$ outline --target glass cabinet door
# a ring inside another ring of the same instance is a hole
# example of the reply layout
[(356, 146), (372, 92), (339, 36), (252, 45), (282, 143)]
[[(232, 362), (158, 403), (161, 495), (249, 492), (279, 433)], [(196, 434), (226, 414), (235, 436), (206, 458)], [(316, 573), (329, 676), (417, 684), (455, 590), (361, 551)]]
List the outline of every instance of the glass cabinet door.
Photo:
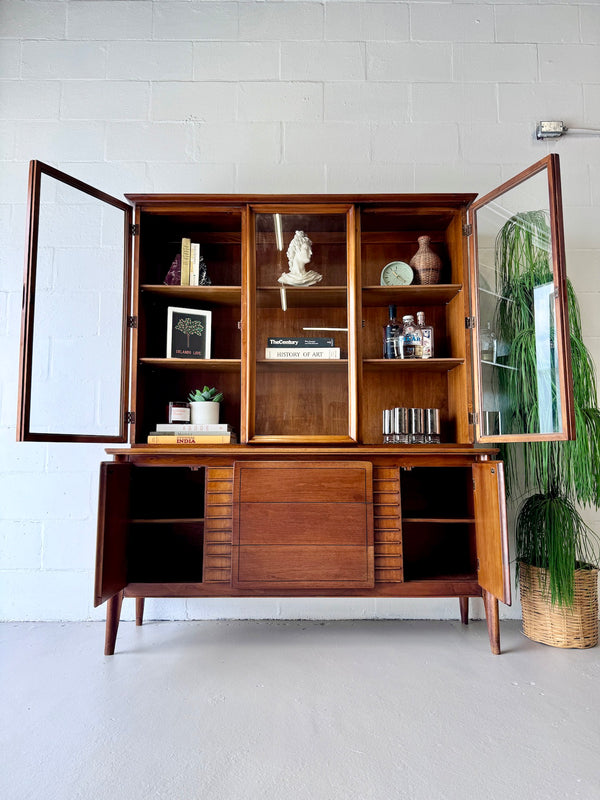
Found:
[(356, 362), (352, 356), (356, 299), (354, 281), (348, 282), (351, 240), (354, 234), (351, 208), (331, 205), (279, 206), (254, 206), (250, 218), (250, 252), (246, 285), (248, 314), (245, 322), (248, 342), (247, 378), (249, 415), (248, 440), (258, 442), (346, 442), (356, 440), (356, 406), (350, 387), (356, 383), (349, 378)]
[(126, 323), (129, 298), (130, 241), (131, 206), (46, 165), (33, 161), (30, 168), (28, 242), (22, 318), (18, 440), (126, 442), (125, 407), (128, 397), (128, 339)]
[(573, 438), (574, 430), (566, 290), (566, 281), (558, 157), (554, 155), (541, 161), (473, 204), (470, 211), (472, 226), (471, 249), (472, 275), (471, 294), (477, 323), (473, 332), (473, 354), (476, 415), (476, 438), (480, 441), (518, 441)]

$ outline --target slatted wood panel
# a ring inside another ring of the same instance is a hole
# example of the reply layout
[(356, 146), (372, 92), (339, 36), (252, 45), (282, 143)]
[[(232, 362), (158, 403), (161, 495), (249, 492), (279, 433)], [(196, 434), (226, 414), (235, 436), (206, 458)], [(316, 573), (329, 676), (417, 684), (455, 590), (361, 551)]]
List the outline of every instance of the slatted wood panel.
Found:
[(232, 546), (232, 511), (233, 489), (233, 467), (206, 467), (204, 542), (204, 556), (203, 579), (204, 583), (231, 583)]
[(395, 467), (384, 467), (373, 465), (374, 538), (375, 582), (404, 582), (403, 569), (400, 504), (400, 492), (399, 469)]

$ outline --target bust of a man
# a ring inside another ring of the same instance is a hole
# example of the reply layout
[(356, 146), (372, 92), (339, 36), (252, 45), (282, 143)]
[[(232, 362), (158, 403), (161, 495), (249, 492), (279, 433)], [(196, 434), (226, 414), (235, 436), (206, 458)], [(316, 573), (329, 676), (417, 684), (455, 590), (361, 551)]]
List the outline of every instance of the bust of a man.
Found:
[(287, 251), (289, 267), (289, 272), (281, 275), (278, 279), (279, 283), (298, 286), (310, 286), (322, 280), (322, 275), (315, 271), (311, 270), (306, 271), (306, 264), (308, 264), (312, 256), (312, 243), (308, 236), (302, 231), (296, 231)]

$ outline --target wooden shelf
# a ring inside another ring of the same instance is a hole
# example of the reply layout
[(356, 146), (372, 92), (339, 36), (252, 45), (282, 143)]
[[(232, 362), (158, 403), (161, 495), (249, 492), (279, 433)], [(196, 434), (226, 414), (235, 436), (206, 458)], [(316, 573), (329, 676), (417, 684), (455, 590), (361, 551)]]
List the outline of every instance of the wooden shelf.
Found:
[(256, 363), (260, 368), (277, 369), (288, 371), (292, 371), (296, 368), (306, 369), (306, 368), (330, 371), (346, 370), (348, 365), (348, 359), (259, 359)]
[(164, 358), (142, 358), (138, 360), (141, 365), (159, 369), (185, 371), (194, 371), (236, 372), (241, 370), (241, 359), (186, 359)]
[[(440, 284), (436, 285), (415, 285), (395, 287), (375, 286), (366, 286), (362, 288), (362, 306), (373, 307), (384, 306), (392, 302), (398, 305), (414, 305), (427, 306), (447, 304), (463, 290), (462, 284)], [(345, 286), (317, 286), (307, 287), (294, 287), (286, 286), (287, 307), (346, 307), (347, 290)], [(281, 307), (280, 286), (257, 288), (257, 306), (262, 307)]]
[(366, 369), (375, 370), (383, 370), (387, 369), (392, 370), (399, 369), (403, 371), (435, 372), (440, 373), (450, 371), (464, 364), (464, 359), (460, 358), (434, 358), (430, 359), (364, 359), (363, 363)]
[(434, 285), (414, 285), (394, 287), (378, 286), (365, 286), (362, 290), (362, 306), (382, 306), (392, 303), (402, 306), (410, 306), (417, 305), (422, 306), (443, 305), (448, 303), (461, 292), (463, 288), (462, 284), (438, 284)]
[(402, 517), (402, 523), (424, 523), (447, 524), (470, 524), (475, 523), (475, 519), (470, 517), (466, 518), (461, 518), (417, 517)]
[(157, 295), (188, 301), (192, 300), (210, 303), (214, 305), (237, 306), (241, 304), (241, 286), (204, 286), (200, 287), (154, 284), (144, 284), (140, 287), (142, 293)]
[(194, 525), (202, 525), (204, 522), (204, 518), (200, 517), (201, 518), (137, 518), (129, 520), (131, 524), (140, 525), (149, 525), (147, 524), (158, 525), (187, 524)]

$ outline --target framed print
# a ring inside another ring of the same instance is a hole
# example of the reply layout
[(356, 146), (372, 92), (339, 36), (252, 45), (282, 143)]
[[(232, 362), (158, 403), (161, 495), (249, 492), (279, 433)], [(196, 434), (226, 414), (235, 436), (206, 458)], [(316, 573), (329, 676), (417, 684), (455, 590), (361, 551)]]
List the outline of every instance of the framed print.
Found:
[(211, 319), (212, 315), (210, 311), (175, 307), (167, 307), (167, 358), (185, 358), (206, 359), (210, 358), (211, 342)]

